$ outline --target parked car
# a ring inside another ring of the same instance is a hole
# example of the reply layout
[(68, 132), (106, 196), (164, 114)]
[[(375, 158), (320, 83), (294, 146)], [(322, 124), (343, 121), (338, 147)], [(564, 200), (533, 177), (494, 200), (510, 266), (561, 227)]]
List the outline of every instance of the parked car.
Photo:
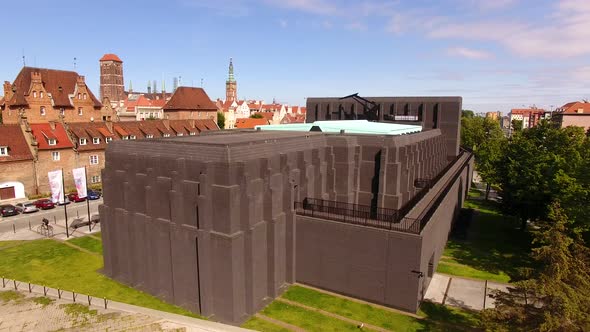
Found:
[(6, 217), (11, 216), (18, 215), (19, 213), (15, 206), (14, 206), (10, 204), (3, 204), (5, 205), (0, 205), (0, 214), (2, 217)]
[(35, 200), (34, 204), (37, 208), (42, 210), (51, 209), (55, 207), (55, 204), (49, 199), (40, 199), (36, 201)]
[(39, 210), (33, 202), (26, 202), (24, 203), (19, 203), (15, 206), (17, 210), (21, 213), (31, 213), (39, 211)]
[(99, 191), (93, 190), (88, 190), (87, 193), (87, 198), (90, 200), (96, 200), (100, 198), (101, 197), (101, 193)]
[(66, 197), (65, 197), (63, 202), (59, 202), (56, 204), (60, 206), (70, 204), (70, 201), (67, 195)]
[(66, 197), (70, 200), (68, 201), (77, 202), (81, 202), (86, 201), (86, 197), (79, 197), (78, 193), (71, 193)]

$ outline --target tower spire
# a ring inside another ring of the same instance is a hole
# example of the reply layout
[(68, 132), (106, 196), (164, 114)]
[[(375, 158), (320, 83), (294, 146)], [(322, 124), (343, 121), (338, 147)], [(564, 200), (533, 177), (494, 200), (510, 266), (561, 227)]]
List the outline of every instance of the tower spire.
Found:
[(234, 59), (230, 57), (229, 69), (228, 74), (228, 82), (235, 82), (234, 73), (233, 60)]

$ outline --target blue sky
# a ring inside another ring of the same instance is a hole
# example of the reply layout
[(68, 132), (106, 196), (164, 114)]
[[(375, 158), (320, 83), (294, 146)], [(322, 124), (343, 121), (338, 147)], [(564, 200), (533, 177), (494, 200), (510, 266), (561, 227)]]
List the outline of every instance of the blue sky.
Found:
[(449, 95), (464, 96), (464, 108), (471, 108), (479, 112), (499, 110), (506, 113), (510, 108), (534, 105), (548, 109), (572, 101), (590, 97), (590, 0), (531, 1), (519, 0), (447, 0), (443, 1), (329, 0), (233, 0), (55, 1), (32, 0), (3, 3), (2, 51), (0, 55), (1, 79), (12, 81), (21, 69), (23, 52), (28, 66), (73, 70), (73, 58), (77, 57), (77, 71), (85, 76), (90, 87), (98, 95), (98, 59), (105, 53), (116, 53), (124, 62), (126, 87), (132, 80), (134, 90), (146, 90), (148, 80), (156, 80), (160, 90), (163, 78), (169, 91), (174, 76), (182, 76), (182, 84), (200, 86), (202, 78), (206, 90), (212, 99), (223, 97), (229, 57), (233, 57), (240, 98), (273, 100), (293, 104), (305, 104), (305, 97), (326, 96), (342, 96), (357, 92), (362, 96)]

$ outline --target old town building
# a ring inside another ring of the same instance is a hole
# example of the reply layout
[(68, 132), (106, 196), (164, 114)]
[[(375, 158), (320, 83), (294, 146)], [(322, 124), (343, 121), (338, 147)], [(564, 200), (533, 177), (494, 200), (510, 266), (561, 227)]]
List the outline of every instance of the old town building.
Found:
[(99, 60), (100, 66), (100, 93), (101, 99), (108, 98), (111, 102), (116, 103), (125, 98), (124, 91), (123, 62), (116, 54), (106, 54)]
[(84, 76), (80, 76), (77, 72), (41, 68), (23, 67), (12, 84), (4, 81), (4, 98), (1, 105), (3, 122), (7, 124), (18, 124), (19, 115), (25, 117), (29, 123), (46, 123), (50, 121), (81, 122), (88, 122), (102, 119), (103, 115), (101, 111), (102, 105), (86, 85)]
[(16, 124), (4, 125), (0, 126), (0, 200), (8, 200), (17, 198), (25, 198), (27, 193), (31, 193), (35, 191), (36, 185), (34, 157), (31, 152), (30, 147), (20, 126)]
[(509, 114), (511, 124), (515, 120), (522, 121), (522, 127), (523, 129), (527, 128), (531, 128), (537, 125), (544, 116), (546, 112), (544, 109), (540, 109), (533, 106), (533, 107), (526, 109), (512, 109)]
[(582, 102), (571, 102), (564, 105), (556, 110), (553, 114), (553, 116), (558, 123), (559, 123), (561, 127), (573, 126), (577, 126), (582, 127), (586, 130), (590, 130), (590, 102), (584, 101)]
[(234, 76), (234, 71), (233, 62), (231, 58), (230, 59), (229, 70), (228, 74), (228, 78), (226, 82), (226, 101), (232, 102), (237, 100), (237, 83)]
[(202, 88), (188, 87), (178, 87), (170, 99), (163, 108), (164, 116), (165, 119), (175, 120), (196, 119), (210, 119), (216, 122), (217, 116), (217, 107)]

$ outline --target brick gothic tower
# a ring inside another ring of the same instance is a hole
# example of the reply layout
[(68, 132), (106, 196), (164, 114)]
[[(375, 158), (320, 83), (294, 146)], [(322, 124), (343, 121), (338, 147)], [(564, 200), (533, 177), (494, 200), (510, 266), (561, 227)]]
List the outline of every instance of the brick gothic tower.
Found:
[(124, 88), (123, 65), (122, 61), (116, 54), (106, 54), (99, 60), (100, 64), (100, 96), (102, 101), (104, 97), (108, 97), (111, 102), (117, 102), (124, 99)]
[(234, 77), (234, 70), (233, 65), (232, 58), (230, 58), (229, 70), (229, 74), (228, 78), (226, 82), (226, 101), (228, 101), (232, 102), (237, 100), (237, 83)]

